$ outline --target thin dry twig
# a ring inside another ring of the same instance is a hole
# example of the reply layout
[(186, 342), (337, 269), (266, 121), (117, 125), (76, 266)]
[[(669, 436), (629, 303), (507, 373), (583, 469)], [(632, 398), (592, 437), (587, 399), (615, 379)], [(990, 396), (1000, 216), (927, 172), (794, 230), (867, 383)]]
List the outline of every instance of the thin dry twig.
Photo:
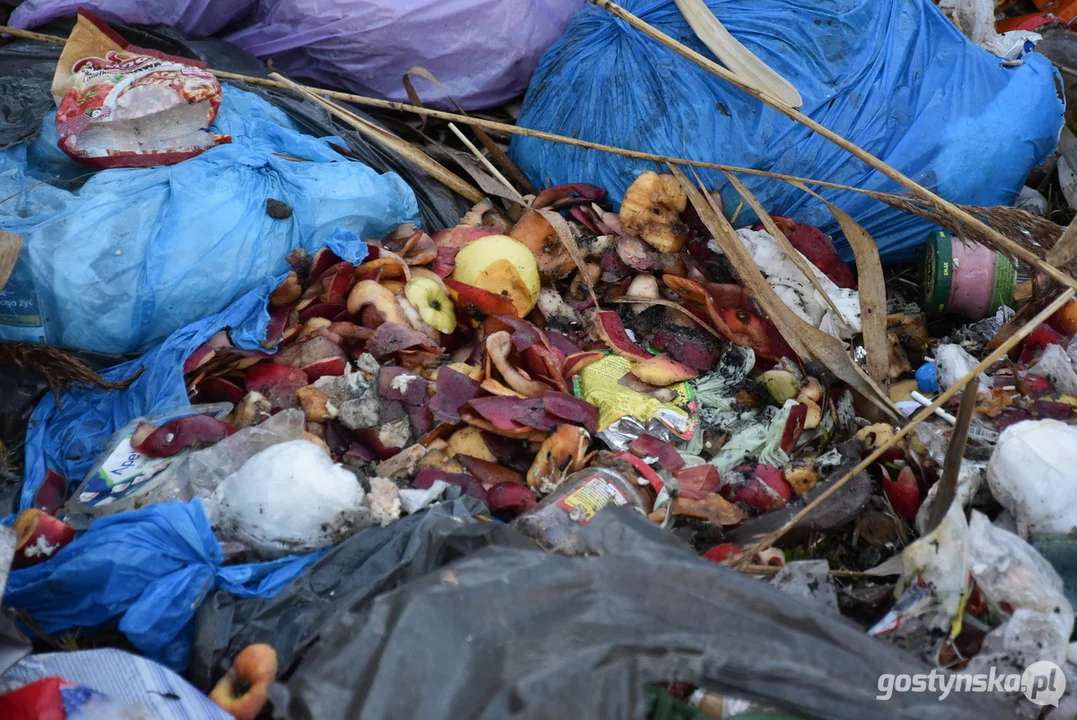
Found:
[(1061, 284), (1077, 290), (1077, 280), (1049, 264), (960, 207), (933, 193), (899, 171), (837, 133), (764, 91), (744, 82), (735, 74), (655, 28), (610, 0), (589, 0), (594, 4), (604, 9), (650, 37), (795, 121), (800, 123), (848, 152), (908, 190), (924, 203), (967, 224), (991, 239), (991, 244), (1032, 264)]
[(480, 202), (486, 197), (483, 193), (447, 169), (413, 144), (396, 136), (362, 117), (328, 101), (302, 86), (297, 84), (274, 72), (273, 77), (286, 84), (289, 89), (312, 100), (335, 116), (353, 127), (369, 139), (395, 152), (414, 163), (440, 182), (472, 202)]
[(979, 386), (979, 376), (974, 376), (964, 388), (955, 425), (951, 434), (950, 441), (932, 508), (922, 535), (926, 536), (940, 524), (954, 501), (959, 473), (962, 464), (973, 411), (976, 405)]

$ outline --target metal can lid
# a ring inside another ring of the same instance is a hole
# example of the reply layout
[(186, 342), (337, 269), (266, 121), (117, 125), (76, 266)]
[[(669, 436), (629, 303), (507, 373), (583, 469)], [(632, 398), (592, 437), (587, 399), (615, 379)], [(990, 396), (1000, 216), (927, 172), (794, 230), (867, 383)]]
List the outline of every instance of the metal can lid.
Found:
[(925, 244), (924, 252), (921, 258), (920, 267), (922, 282), (922, 306), (925, 312), (932, 313), (944, 312), (948, 305), (953, 282), (952, 239), (950, 234), (940, 229), (930, 233)]

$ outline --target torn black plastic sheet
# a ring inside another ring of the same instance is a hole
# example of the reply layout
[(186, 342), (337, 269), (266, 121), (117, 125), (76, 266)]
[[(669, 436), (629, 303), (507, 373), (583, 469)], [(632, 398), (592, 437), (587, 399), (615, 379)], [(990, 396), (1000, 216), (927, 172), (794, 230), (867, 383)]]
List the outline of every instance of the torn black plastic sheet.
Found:
[(583, 536), (593, 556), (568, 558), (517, 544), (501, 545), (502, 531), (488, 537), (489, 545), (388, 593), (338, 605), (288, 679), (271, 690), (276, 717), (305, 718), (508, 718), (645, 718), (644, 684), (654, 681), (683, 681), (819, 718), (989, 719), (1008, 716), (989, 697), (954, 693), (941, 702), (935, 693), (896, 694), (885, 702), (877, 699), (879, 676), (884, 673), (928, 673), (928, 666), (839, 617), (830, 617), (754, 578), (699, 560), (688, 547), (642, 518), (618, 509), (599, 512)]

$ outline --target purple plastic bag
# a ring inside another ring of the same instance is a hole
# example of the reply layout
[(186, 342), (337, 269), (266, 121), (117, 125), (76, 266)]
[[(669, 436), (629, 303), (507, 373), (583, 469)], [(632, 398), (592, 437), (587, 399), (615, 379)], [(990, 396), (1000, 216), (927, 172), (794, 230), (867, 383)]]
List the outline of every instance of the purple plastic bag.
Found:
[[(408, 102), (401, 78), (411, 67), (420, 66), (431, 72), (465, 109), (490, 107), (512, 99), (524, 91), (541, 56), (559, 36), (586, 0), (259, 0), (249, 23), (225, 38), (260, 58), (270, 59), (287, 75), (366, 95)], [(424, 103), (446, 107), (444, 95), (429, 82), (417, 77), (414, 85)]]
[[(272, 59), (276, 67), (291, 77), (366, 95), (408, 102), (401, 78), (411, 67), (420, 66), (431, 72), (466, 110), (496, 106), (523, 93), (542, 55), (559, 37), (586, 0), (26, 0), (12, 13), (10, 25), (25, 29), (63, 16), (74, 16), (82, 6), (106, 19), (131, 24), (167, 24), (198, 36), (230, 30), (225, 39), (264, 60)], [(415, 88), (426, 105), (451, 107), (442, 92), (423, 78), (414, 79)]]
[(12, 12), (9, 25), (19, 28), (30, 28), (61, 17), (74, 17), (80, 7), (90, 10), (106, 21), (121, 22), (127, 24), (162, 24), (177, 27), (193, 35), (213, 35), (245, 15), (255, 4), (257, 0), (25, 0)]

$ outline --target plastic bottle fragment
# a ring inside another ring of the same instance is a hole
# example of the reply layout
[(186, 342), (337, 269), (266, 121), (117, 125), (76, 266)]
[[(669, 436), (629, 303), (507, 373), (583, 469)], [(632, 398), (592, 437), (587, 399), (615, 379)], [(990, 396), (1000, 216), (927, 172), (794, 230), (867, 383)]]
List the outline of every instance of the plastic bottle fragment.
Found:
[(618, 471), (604, 467), (590, 467), (569, 476), (558, 488), (535, 507), (516, 518), (511, 525), (546, 549), (569, 550), (581, 527), (587, 524), (595, 514), (608, 505), (629, 506), (644, 514), (648, 513), (651, 509), (641, 492)]

